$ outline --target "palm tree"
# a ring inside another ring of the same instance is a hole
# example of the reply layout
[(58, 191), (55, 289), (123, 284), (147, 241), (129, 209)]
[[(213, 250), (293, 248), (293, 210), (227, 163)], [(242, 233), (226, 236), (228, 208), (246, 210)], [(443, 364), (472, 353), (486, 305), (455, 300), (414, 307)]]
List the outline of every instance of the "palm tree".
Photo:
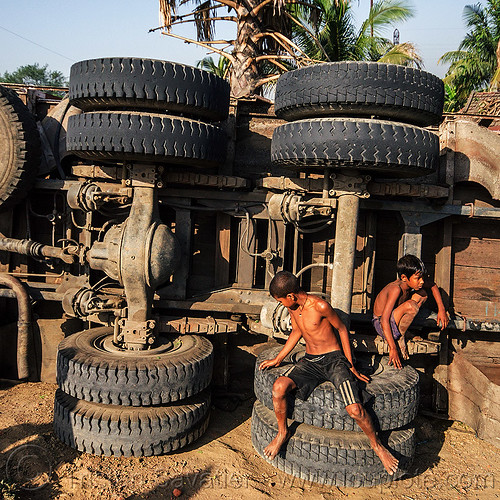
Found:
[(477, 4), (465, 6), (463, 13), (464, 20), (469, 30), (465, 37), (460, 44), (458, 50), (445, 53), (439, 61), (443, 63), (450, 63), (450, 67), (443, 81), (455, 87), (457, 92), (457, 109), (464, 105), (471, 92), (477, 90), (486, 89), (490, 84), (494, 86), (498, 78), (498, 67), (497, 52), (500, 41), (500, 0), (487, 0), (486, 5)]
[(351, 2), (347, 0), (315, 0), (316, 10), (305, 8), (299, 3), (290, 5), (290, 13), (296, 21), (292, 27), (293, 40), (312, 59), (325, 61), (358, 60), (377, 61), (421, 67), (422, 61), (411, 43), (394, 44), (382, 35), (391, 26), (408, 19), (414, 15), (412, 7), (404, 1), (392, 0), (379, 0), (372, 5), (368, 17), (357, 31), (351, 12)]
[[(159, 0), (163, 25), (150, 31), (161, 29), (163, 34), (200, 45), (228, 60), (231, 67), (229, 74), (232, 94), (236, 97), (247, 96), (261, 92), (263, 87), (277, 80), (280, 74), (294, 68), (329, 60), (361, 59), (376, 60), (383, 58), (389, 62), (419, 65), (419, 60), (410, 44), (394, 45), (380, 35), (382, 28), (410, 17), (412, 11), (403, 0), (378, 0), (371, 9), (369, 18), (363, 25), (360, 32), (356, 33), (350, 14), (350, 0)], [(236, 38), (232, 40), (214, 40), (216, 21), (232, 21), (236, 23)], [(183, 23), (195, 23), (197, 39), (190, 39), (172, 33), (172, 28)], [(178, 7), (194, 2), (196, 8), (185, 14), (177, 15)], [(221, 9), (226, 9), (229, 15), (222, 15)], [(318, 35), (322, 39), (313, 47)], [(208, 64), (208, 68), (214, 70), (215, 66)], [(306, 37), (311, 39), (308, 45)]]
[[(260, 92), (262, 87), (278, 78), (281, 72), (288, 70), (287, 61), (293, 61), (295, 66), (313, 63), (307, 55), (302, 53), (289, 38), (290, 28), (290, 20), (284, 4), (298, 0), (160, 0), (160, 13), (163, 23), (161, 27), (150, 30), (161, 29), (163, 34), (200, 45), (228, 60), (231, 66), (230, 79), (232, 94), (236, 97), (248, 96)], [(232, 40), (215, 40), (215, 21), (232, 21), (236, 23), (236, 38)], [(183, 23), (195, 23), (197, 40), (182, 37), (171, 32), (172, 28)], [(178, 8), (189, 3), (196, 5), (192, 11), (182, 15), (177, 15)], [(313, 9), (315, 0), (299, 0)], [(273, 66), (273, 72), (269, 75), (269, 66)], [(228, 16), (221, 10), (228, 10)]]

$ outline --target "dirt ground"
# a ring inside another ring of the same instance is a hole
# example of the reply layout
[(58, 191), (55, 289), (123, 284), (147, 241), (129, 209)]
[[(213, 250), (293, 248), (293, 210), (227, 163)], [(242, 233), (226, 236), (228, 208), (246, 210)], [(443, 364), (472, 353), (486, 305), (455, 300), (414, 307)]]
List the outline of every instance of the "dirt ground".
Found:
[(329, 500), (346, 498), (367, 499), (389, 498), (410, 500), (431, 499), (485, 499), (500, 498), (500, 462), (497, 448), (476, 438), (472, 430), (460, 423), (436, 420), (421, 416), (416, 418), (417, 444), (415, 460), (407, 477), (394, 483), (371, 488), (339, 488), (308, 483), (281, 472), (260, 458), (253, 448), (250, 440), (251, 410), (254, 399), (252, 385), (255, 355), (265, 348), (265, 338), (243, 334), (230, 338), (230, 365), (231, 381), (229, 392), (214, 398), (210, 425), (205, 435), (192, 445), (175, 453), (159, 457), (137, 458), (98, 457), (76, 451), (61, 443), (52, 433), (53, 401), (56, 385), (43, 383), (1, 384), (0, 389), (0, 498), (13, 499), (85, 499), (92, 498), (120, 500), (174, 498), (174, 489), (181, 492), (180, 498), (201, 500), (220, 498), (251, 500), (269, 498), (292, 500), (304, 498)]

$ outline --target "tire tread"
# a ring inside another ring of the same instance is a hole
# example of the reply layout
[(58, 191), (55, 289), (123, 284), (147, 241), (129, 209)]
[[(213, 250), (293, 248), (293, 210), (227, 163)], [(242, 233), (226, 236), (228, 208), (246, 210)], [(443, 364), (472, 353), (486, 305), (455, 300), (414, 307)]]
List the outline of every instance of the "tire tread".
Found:
[(199, 438), (205, 431), (208, 425), (210, 402), (210, 394), (206, 392), (184, 401), (180, 405), (142, 408), (131, 408), (93, 403), (79, 400), (58, 389), (55, 396), (54, 411), (54, 432), (59, 439), (66, 444), (81, 451), (98, 455), (115, 456), (147, 456), (164, 454), (183, 447)]
[(218, 121), (227, 118), (229, 106), (229, 85), (227, 81), (213, 74), (193, 67), (166, 61), (136, 58), (102, 58), (77, 62), (71, 68), (69, 94), (71, 104), (87, 111), (122, 108), (184, 114), (202, 119)]
[(311, 117), (328, 116), (377, 116), (384, 119), (390, 119), (422, 126), (432, 125), (441, 119), (444, 101), (444, 85), (441, 79), (434, 75), (422, 70), (397, 65), (372, 62), (359, 62), (352, 61), (327, 63), (306, 67), (283, 74), (277, 82), (275, 105), (275, 111), (278, 117), (289, 121)]

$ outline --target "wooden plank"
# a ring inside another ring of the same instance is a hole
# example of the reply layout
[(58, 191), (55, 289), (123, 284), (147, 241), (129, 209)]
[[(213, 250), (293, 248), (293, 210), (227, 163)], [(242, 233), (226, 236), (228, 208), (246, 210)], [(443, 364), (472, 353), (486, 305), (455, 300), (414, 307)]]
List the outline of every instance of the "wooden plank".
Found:
[(439, 252), (442, 246), (442, 241), (443, 223), (451, 220), (448, 218), (424, 226), (421, 228), (422, 238), (422, 254), (421, 258), (426, 265), (428, 270), (431, 270), (435, 268), (436, 260), (436, 256)]
[(395, 280), (397, 276), (396, 269), (396, 264), (397, 260), (388, 260), (379, 258), (377, 253), (377, 260), (376, 265), (374, 271), (374, 289), (373, 293), (375, 298), (381, 289), (389, 283)]
[(468, 219), (462, 218), (460, 223), (456, 224), (454, 228), (454, 237), (461, 238), (471, 238), (473, 237), (481, 239), (486, 239), (499, 240), (499, 226), (498, 221)]
[[(438, 251), (436, 257), (436, 262), (434, 275), (435, 281), (439, 287), (445, 308), (449, 309), (450, 302), (452, 273), (452, 233), (453, 227), (452, 222), (448, 219), (439, 222), (442, 227), (441, 247)], [(434, 407), (437, 412), (447, 412), (448, 406), (448, 396), (447, 389), (449, 358), (449, 339), (448, 330), (446, 329), (440, 332), (439, 340), (441, 346), (439, 354), (439, 364), (434, 373), (434, 389), (433, 393), (434, 401)]]
[(500, 301), (500, 273), (487, 268), (480, 268), (464, 266), (455, 266), (453, 293), (453, 298), (462, 297), (477, 300), (483, 300)]
[(214, 280), (213, 276), (197, 274), (190, 272), (188, 282), (188, 288), (192, 295), (200, 292), (207, 292), (213, 289), (214, 285)]
[(274, 227), (268, 226), (268, 248), (278, 251), (278, 257), (271, 263), (270, 261), (266, 261), (266, 265), (265, 288), (268, 289), (271, 280), (277, 272), (283, 270), (283, 264), (285, 251), (286, 233), (286, 224), (282, 221), (270, 221), (270, 225)]
[(415, 232), (407, 232), (402, 234), (398, 247), (398, 257), (400, 258), (407, 254), (412, 254), (419, 258), (421, 257), (422, 245), (422, 234)]
[[(188, 280), (188, 290), (199, 291), (213, 289), (215, 282), (215, 274), (216, 239), (217, 234), (214, 230), (216, 219), (215, 214), (202, 212), (194, 212), (192, 215), (193, 236), (191, 246), (191, 265)], [(196, 279), (195, 276), (202, 277), (202, 279)]]
[(495, 240), (489, 239), (467, 238), (459, 238), (453, 237), (453, 252), (455, 265), (495, 269), (500, 269), (500, 239)]
[(450, 365), (448, 390), (449, 394), (449, 414), (450, 418), (461, 421), (473, 428), (479, 437), (499, 447), (500, 443), (500, 386), (495, 384), (468, 359), (456, 345), (457, 350)]
[(363, 297), (361, 309), (364, 312), (372, 309), (375, 297), (373, 293), (374, 277), (374, 273), (376, 250), (377, 215), (373, 212), (369, 212), (366, 216), (365, 226), (366, 236), (366, 242), (364, 250), (363, 275)]
[(393, 261), (395, 266), (395, 264), (398, 258), (398, 244), (402, 230), (402, 223), (398, 214), (389, 212), (385, 212), (381, 213), (377, 213), (376, 251), (378, 258), (382, 261), (386, 260)]
[(452, 265), (452, 223), (448, 220), (444, 220), (442, 223), (442, 245), (436, 256), (436, 262), (434, 276), (435, 281), (440, 288), (442, 293), (441, 293), (445, 307), (448, 308), (451, 291)]
[(473, 319), (483, 321), (500, 321), (500, 304), (498, 300), (494, 301), (486, 300), (477, 300), (461, 297), (453, 297), (453, 303), (454, 309), (456, 313), (459, 313), (469, 319)]
[[(190, 211), (182, 209), (175, 209), (176, 214), (175, 229), (175, 235), (180, 245), (181, 255), (181, 259), (180, 266), (173, 275), (172, 286), (168, 287), (166, 296), (169, 298), (182, 299), (186, 297), (187, 287), (187, 282), (189, 275), (191, 260), (192, 221)], [(185, 202), (188, 200), (182, 200)]]
[(216, 245), (215, 268), (215, 286), (220, 287), (229, 285), (229, 276), (230, 242), (231, 216), (223, 213), (217, 213), (216, 230)]
[[(251, 220), (247, 227), (247, 222), (244, 218), (240, 220), (239, 228), (238, 247), (238, 255), (237, 278), (236, 286), (240, 288), (252, 288), (254, 282), (255, 258), (249, 255), (241, 249), (241, 245), (251, 253), (255, 253), (256, 249), (256, 240), (254, 232), (254, 226)], [(248, 248), (246, 248), (247, 244), (248, 240)]]

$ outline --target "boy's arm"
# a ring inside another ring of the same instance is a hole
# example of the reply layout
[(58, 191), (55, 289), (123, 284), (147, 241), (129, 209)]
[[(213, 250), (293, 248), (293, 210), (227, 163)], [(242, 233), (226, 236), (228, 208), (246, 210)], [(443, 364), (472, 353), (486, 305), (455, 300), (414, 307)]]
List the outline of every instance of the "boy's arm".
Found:
[(287, 340), (282, 349), (274, 359), (263, 361), (259, 366), (259, 371), (270, 367), (275, 367), (279, 366), (285, 357), (291, 352), (298, 342), (302, 336), (302, 332), (295, 322), (293, 316), (291, 316), (292, 330)]
[(438, 286), (434, 282), (431, 288), (431, 292), (434, 298), (438, 308), (437, 319), (437, 324), (440, 328), (442, 330), (448, 326), (449, 320)]
[(317, 308), (322, 314), (339, 333), (343, 352), (351, 365), (351, 371), (360, 381), (368, 382), (371, 380), (367, 376), (358, 372), (354, 366), (350, 342), (349, 338), (349, 334), (346, 327), (338, 315), (326, 301), (317, 302)]
[(398, 353), (390, 324), (390, 317), (396, 305), (396, 303), (401, 293), (399, 286), (391, 286), (387, 294), (387, 300), (381, 316), (380, 321), (384, 335), (389, 347), (389, 365), (393, 364), (395, 368), (401, 369), (402, 365)]

